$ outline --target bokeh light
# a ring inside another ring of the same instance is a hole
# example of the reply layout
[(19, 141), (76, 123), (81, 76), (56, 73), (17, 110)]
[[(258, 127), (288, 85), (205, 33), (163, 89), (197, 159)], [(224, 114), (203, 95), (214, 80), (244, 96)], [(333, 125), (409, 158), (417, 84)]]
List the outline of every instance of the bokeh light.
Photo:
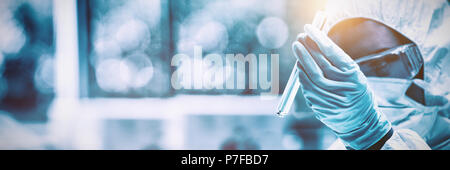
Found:
[(44, 55), (40, 57), (40, 62), (38, 62), (38, 66), (35, 72), (34, 77), (35, 87), (42, 93), (51, 93), (53, 92), (54, 84), (54, 74), (55, 76), (54, 68), (54, 64), (53, 57), (46, 55)]
[(288, 37), (289, 31), (287, 25), (282, 19), (275, 17), (268, 17), (261, 21), (257, 28), (257, 37), (260, 44), (267, 48), (271, 49), (275, 49), (279, 48), (284, 45)]
[(102, 90), (113, 92), (124, 92), (127, 90), (127, 86), (129, 79), (129, 73), (128, 68), (123, 66), (121, 68), (121, 60), (115, 59), (107, 59), (102, 61), (101, 61), (99, 65), (96, 67), (96, 72), (95, 72), (97, 83)]
[(0, 28), (0, 33), (2, 37), (0, 39), (0, 50), (4, 52), (4, 53), (8, 53), (13, 54), (19, 52), (19, 51), (25, 44), (26, 40), (26, 36), (24, 35), (23, 28), (18, 25), (17, 25), (16, 21), (13, 20), (12, 12), (9, 10), (0, 8), (0, 23), (2, 23), (2, 25)]
[(114, 35), (115, 39), (123, 50), (132, 50), (136, 49), (140, 47), (146, 48), (150, 43), (150, 33), (149, 29), (145, 23), (138, 19), (133, 19), (128, 21), (127, 21), (120, 25)]
[(142, 53), (137, 53), (129, 56), (123, 59), (121, 62), (119, 70), (124, 72), (123, 77), (124, 75), (123, 80), (126, 80), (128, 87), (133, 88), (140, 88), (144, 86), (152, 79), (153, 75), (153, 66), (151, 61), (148, 56)]

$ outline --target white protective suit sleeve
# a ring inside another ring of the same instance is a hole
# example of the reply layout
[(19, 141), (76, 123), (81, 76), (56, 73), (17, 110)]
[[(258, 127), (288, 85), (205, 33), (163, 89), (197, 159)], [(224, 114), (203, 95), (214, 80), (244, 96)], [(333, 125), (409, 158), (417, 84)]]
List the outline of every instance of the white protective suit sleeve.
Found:
[[(402, 129), (398, 130), (394, 130), (394, 132), (390, 139), (386, 141), (381, 150), (429, 150), (431, 149), (423, 139), (415, 132), (411, 130), (407, 129)], [(345, 150), (347, 149), (340, 139), (338, 139), (327, 149), (330, 150)]]

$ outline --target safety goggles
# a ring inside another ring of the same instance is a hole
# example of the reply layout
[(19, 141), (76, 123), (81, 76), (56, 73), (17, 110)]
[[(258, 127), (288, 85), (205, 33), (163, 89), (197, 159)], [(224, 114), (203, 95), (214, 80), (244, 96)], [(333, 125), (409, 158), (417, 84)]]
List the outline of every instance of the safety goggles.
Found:
[(370, 55), (356, 59), (355, 62), (357, 62), (362, 72), (368, 77), (389, 77), (396, 78), (413, 79), (420, 70), (423, 64), (423, 59), (418, 47), (415, 44), (411, 43), (410, 44), (402, 45), (376, 54)]
[(407, 79), (413, 79), (420, 71), (424, 63), (423, 58), (417, 45), (406, 37), (400, 33), (386, 25), (377, 21), (365, 18), (353, 18), (341, 21), (333, 26), (328, 33), (328, 36), (351, 57), (357, 62), (362, 72), (368, 77), (385, 77)]
[[(423, 74), (424, 60), (417, 45), (402, 34), (382, 23), (366, 18), (351, 18), (339, 22), (332, 27), (328, 32), (328, 36), (351, 57), (357, 62), (362, 72), (368, 77), (381, 77), (407, 79), (411, 80), (416, 78), (423, 79)], [(424, 89), (412, 83), (406, 92), (406, 95), (418, 103), (425, 104)]]

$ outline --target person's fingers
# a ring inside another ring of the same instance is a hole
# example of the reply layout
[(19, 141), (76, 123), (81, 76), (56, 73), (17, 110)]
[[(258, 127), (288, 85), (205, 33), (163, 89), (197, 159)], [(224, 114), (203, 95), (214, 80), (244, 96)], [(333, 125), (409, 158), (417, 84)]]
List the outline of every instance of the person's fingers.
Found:
[(307, 34), (305, 33), (301, 33), (297, 35), (296, 40), (300, 42), (301, 42), (302, 39), (306, 38)]
[(354, 68), (355, 64), (356, 64), (350, 56), (349, 56), (339, 47), (321, 31), (311, 25), (307, 24), (304, 29), (305, 29), (305, 31), (308, 35), (317, 45), (321, 51), (330, 62), (338, 68), (344, 71)]
[(353, 91), (357, 88), (357, 84), (350, 82), (341, 82), (330, 80), (324, 78), (320, 81), (315, 81), (305, 73), (303, 66), (298, 62), (297, 63), (297, 67), (300, 71), (299, 74), (303, 74), (304, 75), (300, 75), (299, 79), (302, 86), (308, 87), (309, 90), (312, 91), (320, 96), (331, 99), (336, 99), (333, 97), (339, 96), (343, 97), (344, 93), (349, 93)]
[(293, 45), (293, 52), (301, 66), (302, 66), (303, 70), (312, 82), (315, 85), (320, 87), (320, 88), (332, 91), (344, 88), (351, 88), (355, 85), (349, 82), (339, 82), (331, 80), (325, 78), (322, 71), (305, 47), (299, 42), (294, 42)]
[(324, 68), (335, 68), (329, 62), (323, 55), (319, 55), (320, 52), (315, 49), (314, 47), (307, 43), (307, 35), (306, 33), (302, 33), (297, 36), (297, 41), (298, 41), (307, 48), (307, 49), (319, 66), (319, 67), (323, 69)]
[(295, 41), (292, 46), (293, 52), (299, 62), (304, 69), (305, 73), (314, 81), (319, 81), (323, 76), (322, 70), (320, 68), (306, 49), (300, 42), (296, 41)]
[(340, 107), (349, 107), (347, 106), (343, 106), (335, 103), (334, 101), (345, 101), (347, 97), (345, 96), (339, 95), (340, 93), (336, 91), (343, 91), (347, 89), (332, 90), (330, 91), (327, 89), (323, 89), (318, 86), (314, 83), (311, 80), (303, 70), (304, 70), (302, 66), (298, 63), (299, 74), (299, 78), (301, 85), (302, 91), (306, 99), (312, 103), (316, 105), (325, 106), (332, 109)]
[(328, 60), (320, 51), (315, 43), (310, 39), (308, 39), (306, 34), (302, 33), (297, 36), (297, 41), (298, 41), (305, 46), (316, 62), (322, 70), (323, 73), (325, 78), (332, 80), (339, 81), (344, 81), (349, 77), (351, 77), (350, 72), (344, 72), (340, 70), (331, 64)]

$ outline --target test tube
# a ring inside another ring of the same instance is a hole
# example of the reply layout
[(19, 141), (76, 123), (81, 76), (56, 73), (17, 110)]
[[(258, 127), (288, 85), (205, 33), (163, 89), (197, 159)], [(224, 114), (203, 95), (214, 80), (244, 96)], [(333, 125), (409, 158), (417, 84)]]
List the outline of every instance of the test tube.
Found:
[[(277, 107), (276, 114), (281, 117), (283, 117), (288, 114), (294, 101), (296, 95), (301, 84), (300, 85), (299, 76), (299, 71), (297, 65), (296, 67), (297, 62), (296, 62), (290, 76), (283, 93)], [(315, 26), (321, 30), (323, 29), (326, 19), (326, 15), (322, 11), (318, 11), (320, 12), (317, 12), (313, 20), (313, 21), (312, 25)]]
[(296, 95), (299, 87), (300, 87), (299, 76), (299, 71), (297, 68), (297, 66), (294, 66), (294, 68), (291, 73), (290, 77), (287, 83), (279, 103), (277, 107), (277, 115), (281, 117), (285, 116), (290, 110)]

